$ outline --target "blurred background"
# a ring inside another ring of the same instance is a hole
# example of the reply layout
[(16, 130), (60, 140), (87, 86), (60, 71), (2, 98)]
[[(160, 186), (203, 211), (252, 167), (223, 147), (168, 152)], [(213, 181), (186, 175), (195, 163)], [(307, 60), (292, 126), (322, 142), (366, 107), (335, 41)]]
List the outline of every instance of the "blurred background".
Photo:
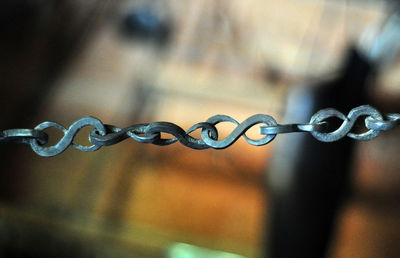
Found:
[[(0, 105), (0, 128), (32, 128), (44, 121), (55, 121), (67, 126), (82, 116), (91, 115), (106, 123), (124, 127), (137, 123), (160, 121), (174, 122), (185, 129), (216, 114), (225, 114), (241, 121), (256, 113), (269, 114), (282, 123), (291, 107), (287, 97), (298, 89), (312, 94), (324, 85), (324, 81), (359, 66), (350, 62), (354, 48), (371, 69), (363, 74), (362, 91), (352, 93), (356, 96), (366, 95), (361, 104), (371, 104), (383, 112), (400, 112), (400, 62), (395, 57), (395, 48), (382, 47), (377, 55), (374, 50), (386, 22), (398, 10), (395, 1), (319, 0), (266, 0), (241, 1), (237, 0), (155, 1), (125, 0), (7, 0), (0, 3), (0, 78), (2, 91)], [(130, 140), (90, 153), (84, 153), (71, 148), (58, 156), (50, 158), (38, 157), (28, 146), (5, 143), (0, 146), (2, 165), (0, 180), (0, 255), (7, 257), (265, 257), (276, 240), (271, 226), (275, 220), (271, 202), (277, 179), (269, 175), (280, 175), (279, 167), (270, 164), (295, 164), (282, 148), (286, 135), (279, 135), (275, 141), (263, 147), (252, 147), (242, 139), (226, 150), (191, 150), (178, 143), (165, 147), (140, 144)], [(335, 206), (328, 243), (322, 244), (325, 257), (398, 257), (400, 253), (400, 163), (399, 155), (400, 132), (397, 128), (369, 142), (353, 142), (349, 172), (339, 188), (346, 189), (345, 199)], [(309, 117), (298, 107), (294, 122), (307, 122)], [(87, 135), (91, 128), (85, 128), (79, 133), (77, 142), (88, 144)], [(51, 143), (63, 136), (58, 130), (47, 129)], [(233, 130), (234, 125), (222, 124), (219, 128), (224, 136)], [(313, 156), (313, 152), (300, 146), (297, 153)], [(248, 134), (257, 138), (258, 128), (252, 128)], [(290, 236), (296, 228), (288, 228), (284, 233)], [(327, 181), (335, 181), (335, 173)], [(341, 108), (329, 102), (329, 107)]]

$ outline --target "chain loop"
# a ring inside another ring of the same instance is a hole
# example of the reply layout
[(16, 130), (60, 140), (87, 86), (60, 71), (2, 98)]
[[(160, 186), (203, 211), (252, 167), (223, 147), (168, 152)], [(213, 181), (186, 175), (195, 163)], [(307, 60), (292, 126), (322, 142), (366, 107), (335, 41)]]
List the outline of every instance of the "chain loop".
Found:
[(213, 139), (208, 132), (208, 130), (202, 130), (202, 138), (206, 144), (213, 148), (218, 149), (223, 149), (228, 147), (234, 143), (241, 135), (251, 145), (259, 146), (267, 144), (275, 138), (276, 134), (270, 135), (266, 135), (262, 138), (257, 140), (251, 139), (245, 134), (251, 127), (257, 124), (262, 123), (268, 126), (272, 126), (277, 125), (276, 121), (270, 116), (261, 114), (257, 114), (250, 117), (245, 120), (241, 123), (230, 117), (225, 115), (217, 115), (212, 117), (207, 120), (207, 122), (215, 126), (217, 124), (223, 122), (230, 122), (236, 124), (237, 126), (227, 137), (221, 140)]
[(320, 131), (324, 130), (327, 126), (327, 122), (319, 122), (321, 123), (309, 124), (288, 124), (284, 125), (278, 124), (274, 126), (261, 126), (260, 129), (260, 134), (266, 135), (271, 134), (281, 134), (299, 132), (305, 132)]
[(169, 145), (178, 141), (182, 144), (188, 147), (195, 149), (206, 149), (212, 147), (204, 142), (202, 139), (197, 139), (189, 135), (190, 132), (192, 132), (197, 129), (202, 128), (202, 132), (206, 132), (212, 139), (217, 139), (218, 135), (217, 131), (214, 125), (206, 123), (197, 124), (188, 130), (188, 133), (186, 132), (180, 127), (172, 123), (166, 122), (158, 122), (149, 124), (145, 131), (145, 135), (149, 135), (164, 133), (170, 134), (176, 137), (175, 138), (169, 139), (159, 139), (152, 143), (159, 145)]
[[(178, 141), (185, 146), (195, 149), (205, 149), (209, 148), (222, 149), (229, 147), (242, 136), (250, 144), (257, 146), (265, 145), (273, 140), (277, 134), (297, 132), (309, 132), (317, 139), (324, 142), (331, 142), (336, 141), (346, 136), (358, 140), (370, 140), (378, 136), (380, 132), (392, 129), (400, 125), (400, 114), (387, 114), (383, 115), (373, 107), (365, 105), (352, 109), (347, 116), (333, 108), (322, 109), (313, 115), (308, 124), (288, 124), (284, 125), (278, 124), (271, 116), (260, 114), (254, 115), (248, 118), (241, 123), (229, 116), (223, 115), (212, 116), (205, 122), (195, 124), (189, 130), (185, 131), (177, 125), (169, 122), (160, 122), (137, 124), (125, 128), (104, 124), (99, 120), (93, 117), (84, 117), (76, 121), (67, 129), (58, 123), (50, 122), (43, 122), (33, 129), (12, 129), (0, 131), (0, 142), (10, 141), (28, 143), (37, 154), (47, 157), (58, 155), (71, 145), (76, 149), (83, 151), (96, 151), (101, 147), (115, 144), (129, 138), (141, 143), (150, 143), (163, 146), (172, 144)], [(93, 144), (90, 146), (84, 146), (72, 143), (74, 138), (80, 129), (87, 126), (95, 127), (89, 134), (89, 141)], [(47, 135), (44, 130), (51, 127), (57, 128), (65, 134), (54, 146), (44, 146), (47, 142)], [(218, 140), (218, 131), (215, 126), (223, 122), (235, 123), (236, 127), (227, 137)], [(366, 116), (364, 121), (368, 131), (357, 134), (350, 132), (358, 118)], [(343, 121), (339, 128), (331, 132), (326, 132), (328, 123), (327, 119), (337, 117)], [(263, 124), (260, 128), (261, 139), (251, 139), (245, 134), (249, 129), (258, 124)], [(201, 138), (196, 138), (190, 135), (193, 131), (201, 129)], [(174, 138), (162, 138), (162, 133), (170, 134)]]
[(95, 129), (92, 130), (89, 135), (89, 140), (92, 144), (100, 146), (106, 146), (113, 145), (122, 141), (130, 137), (138, 142), (145, 143), (152, 143), (160, 138), (160, 134), (156, 134), (147, 136), (145, 136), (145, 129), (149, 124), (139, 124), (135, 125), (125, 128), (121, 128), (111, 125), (104, 125), (106, 131), (106, 135), (102, 135)]
[(48, 140), (48, 135), (43, 131), (36, 130), (32, 129), (7, 129), (9, 130), (0, 131), (0, 142), (11, 142), (29, 144), (32, 140), (36, 140), (37, 141), (41, 144), (46, 144)]
[[(179, 141), (186, 146), (195, 149), (202, 149), (211, 148), (201, 139), (197, 139), (189, 135), (191, 133), (198, 129), (208, 130), (213, 139), (218, 139), (218, 133), (216, 129), (212, 124), (206, 123), (199, 123), (194, 125), (186, 132), (181, 128), (174, 124), (166, 122), (156, 122), (149, 124), (138, 124), (122, 129), (118, 127), (110, 125), (105, 125), (106, 131), (106, 135), (99, 135), (96, 129), (91, 131), (89, 137), (89, 141), (98, 146), (106, 146), (115, 144), (130, 137), (138, 142), (145, 143), (151, 143), (162, 146), (169, 145)], [(161, 139), (161, 133), (168, 133), (176, 137), (169, 139)]]
[(366, 127), (369, 129), (383, 131), (389, 130), (394, 128), (400, 125), (400, 114), (397, 114), (391, 113), (389, 114), (385, 114), (383, 120), (375, 119), (371, 117), (367, 117), (365, 121)]
[(332, 117), (336, 117), (344, 121), (342, 124), (337, 130), (327, 133), (326, 132), (312, 131), (311, 134), (317, 139), (324, 142), (331, 142), (336, 141), (346, 136), (358, 140), (370, 140), (378, 136), (380, 132), (379, 130), (369, 129), (369, 131), (360, 134), (350, 133), (351, 129), (358, 118), (362, 116), (367, 116), (377, 120), (382, 120), (383, 118), (381, 114), (374, 108), (368, 105), (364, 105), (352, 109), (349, 113), (347, 117), (345, 115), (333, 108), (323, 109), (314, 114), (310, 120), (310, 124), (323, 122), (327, 119)]
[(76, 149), (87, 152), (97, 150), (102, 146), (93, 144), (92, 146), (85, 146), (73, 144), (73, 139), (80, 129), (87, 126), (91, 126), (95, 127), (97, 131), (101, 134), (107, 133), (101, 121), (93, 117), (88, 116), (80, 119), (75, 122), (67, 129), (61, 125), (57, 123), (51, 122), (44, 122), (35, 127), (35, 131), (36, 130), (42, 131), (48, 128), (53, 127), (58, 129), (62, 131), (64, 135), (58, 143), (53, 146), (42, 146), (38, 141), (34, 140), (30, 142), (31, 147), (38, 155), (48, 157), (54, 156), (59, 154), (71, 145)]

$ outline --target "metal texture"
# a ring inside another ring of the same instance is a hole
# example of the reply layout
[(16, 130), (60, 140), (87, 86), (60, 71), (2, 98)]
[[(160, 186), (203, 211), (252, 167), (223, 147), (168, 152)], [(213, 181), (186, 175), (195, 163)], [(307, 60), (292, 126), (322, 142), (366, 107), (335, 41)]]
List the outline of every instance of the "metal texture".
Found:
[(308, 124), (291, 124), (281, 125), (279, 124), (275, 126), (263, 127), (260, 128), (260, 134), (282, 134), (286, 133), (303, 132), (307, 132), (320, 131), (324, 130), (327, 126), (327, 122), (320, 122), (322, 123)]
[(30, 129), (8, 129), (10, 130), (6, 130), (0, 131), (0, 142), (12, 142), (29, 144), (32, 140), (36, 140), (38, 143), (42, 144), (46, 144), (48, 139), (48, 135), (43, 131), (36, 130)]
[(400, 114), (396, 114), (392, 113), (390, 114), (385, 114), (384, 116), (384, 120), (378, 120), (371, 118), (373, 117), (368, 117), (365, 122), (366, 123), (366, 127), (370, 129), (382, 131), (383, 130), (389, 130), (394, 128), (400, 125)]
[[(187, 132), (175, 124), (167, 122), (157, 122), (132, 125), (126, 128), (121, 128), (111, 125), (104, 124), (98, 119), (90, 116), (81, 118), (75, 122), (67, 129), (63, 126), (54, 122), (43, 122), (33, 129), (12, 129), (0, 131), (0, 142), (14, 142), (30, 144), (31, 148), (39, 155), (47, 157), (58, 155), (71, 145), (76, 149), (87, 152), (97, 150), (103, 146), (113, 145), (129, 138), (141, 143), (150, 143), (162, 146), (173, 144), (178, 141), (185, 146), (194, 149), (205, 149), (209, 148), (224, 149), (236, 142), (242, 136), (250, 145), (261, 146), (272, 141), (277, 134), (300, 132), (310, 132), (318, 141), (329, 142), (336, 141), (346, 136), (358, 140), (370, 140), (378, 136), (381, 131), (390, 130), (400, 125), (400, 114), (382, 114), (374, 108), (368, 105), (364, 105), (352, 109), (347, 116), (333, 108), (322, 109), (313, 115), (308, 124), (293, 124), (281, 125), (276, 123), (275, 119), (270, 116), (262, 114), (253, 115), (240, 123), (231, 117), (224, 115), (218, 115), (211, 117), (205, 122), (194, 124)], [(73, 143), (74, 138), (80, 129), (87, 126), (95, 127), (89, 134), (89, 140), (93, 145), (85, 146)], [(51, 126), (63, 131), (64, 135), (54, 146), (46, 146), (48, 135), (43, 131)], [(219, 140), (216, 125), (223, 122), (229, 122), (238, 126), (226, 137)], [(350, 132), (359, 117), (365, 117), (365, 125), (368, 131), (358, 134)], [(264, 124), (260, 128), (260, 133), (263, 137), (257, 140), (249, 138), (245, 133), (256, 124)], [(341, 126), (333, 132), (326, 132), (328, 119), (333, 117), (343, 120)], [(196, 138), (190, 135), (193, 131), (201, 129), (201, 138)], [(171, 134), (173, 138), (162, 138), (161, 133)]]
[(342, 124), (337, 130), (328, 133), (316, 131), (312, 131), (311, 134), (317, 139), (324, 142), (331, 142), (336, 141), (346, 136), (358, 140), (370, 140), (378, 136), (381, 130), (377, 130), (366, 127), (369, 129), (367, 132), (359, 134), (351, 133), (352, 128), (357, 119), (362, 116), (367, 116), (367, 118), (371, 118), (377, 121), (383, 121), (383, 118), (379, 111), (372, 107), (367, 105), (363, 105), (355, 108), (350, 111), (347, 117), (342, 113), (332, 108), (322, 109), (312, 116), (310, 123), (318, 123), (326, 120), (332, 117), (336, 117), (343, 120)]
[(31, 147), (38, 155), (48, 157), (58, 155), (71, 145), (77, 149), (85, 152), (98, 150), (102, 146), (94, 144), (90, 146), (77, 145), (73, 143), (73, 139), (80, 129), (87, 126), (93, 126), (101, 136), (106, 133), (105, 128), (101, 121), (95, 118), (87, 116), (80, 119), (75, 122), (67, 129), (61, 125), (57, 123), (53, 122), (44, 122), (40, 124), (34, 128), (35, 130), (42, 131), (48, 128), (53, 127), (58, 129), (62, 131), (64, 135), (56, 145), (52, 146), (45, 146), (41, 145), (38, 141), (33, 140), (29, 142)]

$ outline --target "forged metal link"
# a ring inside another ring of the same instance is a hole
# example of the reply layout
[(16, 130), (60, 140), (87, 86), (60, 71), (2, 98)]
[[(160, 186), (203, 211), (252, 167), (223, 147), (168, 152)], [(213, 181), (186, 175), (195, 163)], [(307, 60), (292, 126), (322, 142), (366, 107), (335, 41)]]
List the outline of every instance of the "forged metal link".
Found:
[(77, 145), (73, 143), (73, 140), (78, 131), (84, 127), (88, 126), (92, 126), (102, 135), (106, 134), (105, 128), (101, 121), (95, 118), (88, 116), (80, 119), (75, 122), (67, 129), (61, 125), (57, 123), (53, 122), (44, 122), (33, 128), (38, 131), (42, 131), (48, 128), (53, 127), (63, 131), (64, 135), (61, 139), (56, 145), (47, 147), (48, 146), (42, 146), (38, 141), (34, 140), (30, 141), (30, 145), (34, 152), (36, 152), (38, 155), (48, 157), (58, 155), (71, 145), (75, 148), (79, 150), (87, 152), (97, 150), (102, 146), (93, 144), (92, 146), (87, 146)]
[(327, 122), (320, 122), (322, 123), (306, 124), (291, 124), (281, 125), (279, 124), (275, 126), (264, 127), (260, 127), (260, 134), (265, 134), (265, 135), (290, 133), (299, 132), (307, 132), (320, 131), (324, 130), (327, 126)]
[(400, 114), (397, 114), (391, 113), (389, 114), (385, 114), (384, 116), (384, 120), (378, 120), (374, 119), (371, 117), (367, 117), (367, 119), (365, 121), (366, 127), (373, 130), (389, 130), (394, 128), (400, 125)]
[(253, 126), (257, 124), (262, 123), (268, 126), (276, 126), (277, 124), (275, 120), (270, 116), (261, 114), (257, 114), (250, 117), (241, 123), (230, 117), (225, 115), (217, 115), (210, 118), (205, 122), (215, 125), (222, 122), (230, 122), (236, 124), (237, 126), (232, 132), (232, 133), (222, 140), (215, 139), (211, 138), (208, 130), (202, 130), (202, 138), (205, 143), (209, 146), (216, 149), (223, 149), (228, 147), (234, 143), (241, 135), (251, 145), (259, 146), (267, 144), (275, 138), (276, 134), (270, 134), (266, 135), (262, 138), (257, 140), (250, 139), (245, 133)]
[(373, 129), (366, 127), (369, 129), (367, 132), (359, 134), (350, 133), (351, 129), (358, 118), (362, 116), (366, 116), (373, 119), (382, 122), (383, 118), (379, 111), (372, 107), (367, 105), (363, 105), (365, 106), (360, 106), (351, 110), (347, 117), (345, 115), (333, 108), (323, 109), (314, 114), (310, 120), (310, 124), (317, 123), (321, 122), (327, 119), (332, 117), (336, 117), (344, 121), (342, 124), (337, 130), (327, 133), (316, 131), (312, 131), (311, 134), (317, 139), (324, 142), (331, 142), (336, 141), (346, 136), (358, 140), (370, 140), (378, 136), (381, 131)]
[(36, 140), (37, 141), (41, 144), (46, 144), (48, 139), (48, 135), (43, 131), (34, 130), (30, 129), (10, 129), (8, 130), (0, 131), (0, 142), (12, 142), (29, 144), (32, 140)]
[[(318, 141), (329, 142), (336, 141), (346, 136), (358, 140), (370, 140), (378, 136), (380, 132), (392, 129), (400, 125), (400, 114), (382, 114), (374, 108), (368, 105), (353, 108), (347, 116), (333, 108), (322, 109), (313, 115), (308, 124), (292, 124), (280, 125), (270, 116), (262, 114), (253, 115), (240, 123), (231, 117), (224, 115), (218, 115), (211, 117), (205, 122), (194, 124), (187, 132), (175, 124), (167, 122), (159, 122), (138, 124), (123, 128), (105, 124), (96, 118), (88, 116), (75, 121), (68, 129), (56, 122), (44, 122), (32, 129), (12, 129), (0, 131), (0, 142), (15, 142), (29, 144), (38, 155), (48, 157), (58, 155), (71, 145), (76, 149), (83, 151), (95, 151), (102, 147), (116, 144), (128, 138), (141, 143), (150, 143), (163, 146), (172, 144), (178, 141), (182, 144), (193, 149), (205, 149), (209, 148), (222, 149), (229, 147), (242, 136), (249, 144), (257, 146), (265, 145), (273, 140), (277, 134), (300, 132), (310, 132)], [(93, 127), (89, 135), (90, 146), (84, 146), (72, 143), (79, 130), (87, 126)], [(43, 131), (51, 126), (63, 132), (64, 136), (54, 146), (46, 146), (48, 135)], [(216, 125), (223, 122), (229, 122), (238, 126), (225, 138), (219, 139)], [(359, 134), (351, 132), (355, 122), (361, 117), (365, 117), (364, 121), (367, 131)], [(344, 120), (338, 129), (327, 133), (328, 119), (334, 117)], [(251, 128), (260, 123), (260, 133), (263, 137), (257, 140), (249, 138), (245, 133)], [(196, 138), (190, 135), (193, 132), (201, 129), (201, 138)], [(174, 138), (162, 138), (162, 133), (172, 135)]]

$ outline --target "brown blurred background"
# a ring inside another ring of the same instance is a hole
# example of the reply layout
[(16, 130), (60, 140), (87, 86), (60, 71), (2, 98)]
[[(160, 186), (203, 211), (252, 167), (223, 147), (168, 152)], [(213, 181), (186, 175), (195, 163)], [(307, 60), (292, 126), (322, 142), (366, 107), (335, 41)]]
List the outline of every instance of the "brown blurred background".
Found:
[[(336, 71), (348, 46), (357, 40), (370, 23), (384, 19), (388, 14), (387, 3), (380, 1), (300, 1), (278, 0), (264, 1), (200, 0), (192, 1), (34, 0), (10, 1), (0, 3), (0, 28), (1, 128), (31, 128), (43, 121), (55, 121), (67, 126), (80, 117), (90, 115), (99, 118), (105, 123), (124, 127), (139, 122), (168, 121), (176, 123), (185, 129), (216, 114), (227, 114), (240, 121), (256, 113), (270, 114), (279, 121), (285, 111), (285, 99), (288, 92), (299, 82), (330, 76)], [(275, 143), (262, 147), (254, 147), (241, 140), (226, 150), (191, 150), (177, 143), (167, 147), (151, 146), (127, 140), (119, 144), (91, 153), (83, 153), (71, 148), (53, 158), (40, 158), (27, 146), (3, 143), (0, 147), (3, 162), (0, 180), (0, 253), (7, 257), (180, 257), (178, 251), (196, 253), (197, 257), (217, 257), (210, 249), (250, 257), (259, 257), (264, 251), (266, 222), (269, 215), (265, 187), (265, 173)], [(399, 159), (400, 133), (398, 129), (384, 134), (370, 142), (357, 143), (357, 156), (352, 175), (352, 196), (341, 211), (328, 257), (398, 257), (400, 253), (400, 163)], [(383, 111), (399, 112), (400, 80), (400, 66), (398, 62), (383, 68), (371, 91), (375, 105)], [(55, 130), (47, 130), (53, 143), (62, 135)], [(86, 136), (90, 129), (80, 132), (77, 141), (87, 144)], [(220, 129), (226, 135), (235, 127), (223, 124)], [(254, 127), (249, 133), (255, 137), (258, 131)], [(182, 247), (175, 243), (186, 243), (192, 245)]]

